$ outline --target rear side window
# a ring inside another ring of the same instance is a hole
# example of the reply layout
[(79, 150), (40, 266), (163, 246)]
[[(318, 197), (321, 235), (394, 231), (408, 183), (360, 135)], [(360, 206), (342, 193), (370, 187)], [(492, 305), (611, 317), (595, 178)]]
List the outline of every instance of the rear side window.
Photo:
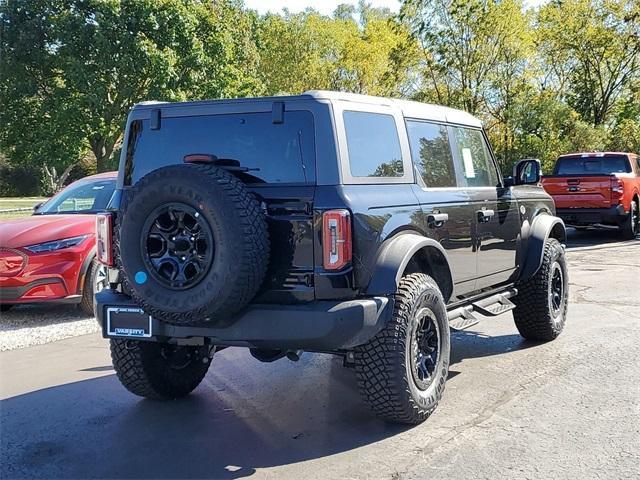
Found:
[(602, 157), (590, 156), (584, 156), (561, 157), (556, 163), (555, 174), (560, 175), (583, 174), (599, 174), (608, 175), (614, 173), (630, 173), (632, 170), (629, 160), (626, 156), (618, 155), (611, 155)]
[(494, 187), (498, 185), (498, 175), (487, 144), (483, 134), (481, 130), (459, 127), (452, 127), (455, 137), (455, 141), (457, 152), (457, 161), (460, 162), (464, 180), (467, 187)]
[(400, 144), (394, 116), (384, 114), (350, 111), (345, 111), (343, 115), (346, 133), (351, 175), (355, 177), (402, 177), (404, 173)]
[(220, 160), (231, 160), (234, 164), (247, 169), (242, 179), (248, 183), (315, 183), (315, 149), (313, 115), (306, 111), (287, 111), (283, 123), (273, 123), (271, 112), (161, 118), (160, 129), (150, 130), (148, 120), (137, 120), (131, 124), (127, 151), (126, 172), (127, 184), (132, 184), (151, 171), (163, 166), (182, 163), (185, 156), (191, 154), (202, 154), (213, 155)]
[(456, 175), (446, 126), (421, 121), (407, 120), (407, 128), (413, 161), (426, 186), (432, 188), (457, 187)]

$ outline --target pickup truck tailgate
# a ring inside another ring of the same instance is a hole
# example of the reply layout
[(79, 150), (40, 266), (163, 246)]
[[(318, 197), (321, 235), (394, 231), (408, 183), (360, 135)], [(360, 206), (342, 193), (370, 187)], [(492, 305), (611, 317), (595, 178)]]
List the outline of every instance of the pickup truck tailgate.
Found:
[(557, 175), (545, 176), (542, 181), (543, 188), (553, 197), (557, 209), (570, 208), (607, 208), (611, 206), (611, 176), (598, 174), (591, 175), (587, 174), (581, 174), (577, 175)]

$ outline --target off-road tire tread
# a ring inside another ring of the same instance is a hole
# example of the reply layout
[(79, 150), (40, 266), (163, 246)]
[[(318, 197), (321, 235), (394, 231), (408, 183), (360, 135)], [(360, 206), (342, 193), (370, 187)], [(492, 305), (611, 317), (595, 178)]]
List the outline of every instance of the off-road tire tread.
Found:
[(565, 290), (568, 289), (568, 276), (564, 251), (559, 241), (550, 237), (545, 243), (542, 264), (540, 268), (532, 278), (518, 285), (518, 294), (514, 297), (513, 302), (516, 306), (513, 313), (515, 323), (520, 335), (526, 339), (540, 341), (549, 341), (554, 339), (562, 332), (566, 320), (568, 301), (565, 301), (562, 319), (559, 323), (554, 322), (549, 306), (548, 293), (550, 278), (550, 271), (554, 254), (558, 252), (558, 261), (564, 266), (563, 271), (565, 286)]
[[(230, 295), (223, 301), (217, 301), (215, 316), (222, 318), (232, 316), (248, 304), (253, 298), (259, 289), (267, 271), (270, 247), (267, 222), (258, 202), (241, 181), (224, 169), (210, 165), (197, 164), (188, 166), (198, 170), (200, 174), (207, 176), (211, 182), (215, 182), (223, 188), (225, 193), (238, 207), (237, 221), (241, 226), (246, 243), (244, 263), (234, 266), (234, 273), (228, 277), (233, 284), (234, 295)], [(168, 312), (150, 305), (146, 300), (137, 294), (121, 261), (120, 244), (121, 215), (117, 220), (114, 229), (114, 249), (116, 264), (120, 270), (124, 291), (129, 292), (133, 299), (149, 314), (172, 324), (181, 325), (195, 325), (211, 314), (206, 306), (187, 312)], [(150, 178), (144, 177), (135, 185), (133, 195), (146, 188)]]
[(429, 289), (444, 303), (439, 287), (432, 277), (419, 273), (404, 276), (395, 295), (393, 315), (388, 324), (366, 344), (356, 348), (354, 352), (355, 370), (359, 389), (364, 400), (377, 416), (395, 422), (415, 425), (424, 421), (432, 414), (436, 407), (444, 389), (441, 390), (436, 402), (427, 409), (421, 408), (413, 399), (408, 389), (409, 380), (406, 368), (398, 369), (398, 365), (397, 356), (405, 357), (407, 333), (411, 320), (410, 314), (412, 304), (425, 289)]
[(180, 370), (172, 370), (157, 359), (153, 353), (152, 348), (159, 348), (160, 345), (152, 342), (136, 341), (124, 339), (110, 339), (110, 347), (112, 362), (117, 375), (123, 386), (133, 394), (143, 397), (156, 400), (176, 399), (184, 397), (190, 393), (201, 383), (209, 368), (210, 362), (204, 363), (198, 362)]

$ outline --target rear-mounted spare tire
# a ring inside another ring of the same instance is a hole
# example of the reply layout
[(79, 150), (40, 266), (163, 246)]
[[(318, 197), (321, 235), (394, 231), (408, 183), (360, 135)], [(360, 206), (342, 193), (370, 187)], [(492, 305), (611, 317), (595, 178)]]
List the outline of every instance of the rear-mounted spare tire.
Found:
[(224, 169), (209, 165), (175, 165), (161, 168), (146, 175), (132, 188), (126, 206), (119, 217), (115, 244), (116, 262), (121, 272), (125, 288), (147, 313), (161, 320), (177, 325), (226, 323), (253, 299), (264, 279), (269, 257), (269, 241), (266, 220), (258, 202), (242, 182)]

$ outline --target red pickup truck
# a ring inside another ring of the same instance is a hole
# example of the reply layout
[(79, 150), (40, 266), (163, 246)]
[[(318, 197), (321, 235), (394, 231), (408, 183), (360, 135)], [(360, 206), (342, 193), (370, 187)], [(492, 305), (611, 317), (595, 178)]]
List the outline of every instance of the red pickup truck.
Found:
[(635, 238), (640, 231), (640, 156), (635, 154), (615, 152), (575, 153), (559, 156), (552, 175), (543, 177), (542, 184), (545, 189), (554, 199), (558, 215), (568, 224), (579, 229), (592, 225), (617, 226), (625, 238)]

